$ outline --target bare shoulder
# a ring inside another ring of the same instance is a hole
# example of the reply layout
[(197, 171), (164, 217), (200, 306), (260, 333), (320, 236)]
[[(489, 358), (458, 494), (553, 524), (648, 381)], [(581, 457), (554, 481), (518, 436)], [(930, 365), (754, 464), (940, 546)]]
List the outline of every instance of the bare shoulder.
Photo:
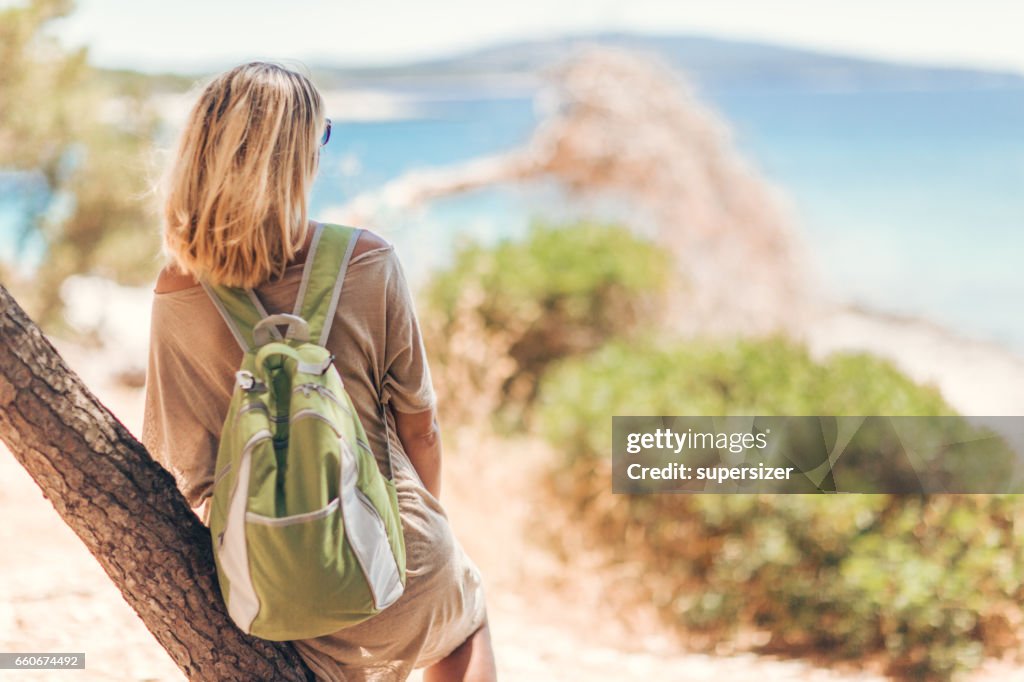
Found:
[(163, 267), (158, 275), (154, 291), (156, 294), (169, 293), (186, 289), (199, 285), (199, 282), (190, 273), (185, 273), (170, 265), (167, 265)]
[(378, 249), (390, 248), (390, 243), (385, 240), (374, 232), (364, 229), (360, 234), (353, 250), (353, 258)]

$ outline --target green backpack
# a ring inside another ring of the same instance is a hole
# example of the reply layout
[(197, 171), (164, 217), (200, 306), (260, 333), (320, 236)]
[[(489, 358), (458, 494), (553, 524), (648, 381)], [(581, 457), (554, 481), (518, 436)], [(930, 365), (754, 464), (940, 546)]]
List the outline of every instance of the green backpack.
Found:
[[(307, 257), (294, 313), (269, 316), (252, 290), (203, 285), (245, 353), (221, 435), (217, 457), (210, 520), (219, 585), (231, 618), (242, 631), (269, 640), (291, 640), (323, 636), (370, 618), (397, 600), (405, 588), (405, 547), (388, 451), (388, 477), (382, 474), (368, 444), (367, 437), (328, 350), (324, 348), (336, 310), (343, 279), (360, 230), (333, 225), (318, 225)], [(288, 326), (283, 339), (278, 327)]]

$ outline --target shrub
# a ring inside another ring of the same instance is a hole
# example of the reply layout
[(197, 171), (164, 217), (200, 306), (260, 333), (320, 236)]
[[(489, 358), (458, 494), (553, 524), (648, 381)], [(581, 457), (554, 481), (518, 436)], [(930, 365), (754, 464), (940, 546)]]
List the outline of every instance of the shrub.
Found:
[[(492, 247), (469, 243), (456, 251), (451, 267), (433, 277), (425, 292), (424, 332), (431, 352), (437, 387), (450, 420), (465, 422), (487, 415), (502, 415), (506, 424), (519, 425), (535, 396), (539, 378), (552, 361), (593, 351), (612, 338), (626, 338), (657, 323), (663, 296), (671, 280), (671, 263), (664, 251), (620, 226), (579, 221), (566, 227), (535, 223), (524, 240), (502, 242)], [(472, 405), (466, 405), (465, 394), (474, 395)]]
[(936, 389), (916, 385), (886, 361), (866, 354), (835, 355), (822, 363), (814, 362), (803, 347), (781, 338), (754, 341), (624, 344), (610, 344), (591, 356), (561, 363), (546, 376), (541, 393), (541, 428), (546, 437), (563, 450), (568, 460), (607, 457), (611, 436), (611, 416), (616, 414), (653, 415), (719, 415), (742, 414), (775, 415), (941, 415), (953, 413)]
[(932, 496), (670, 495), (614, 496), (610, 494), (611, 415), (619, 414), (946, 415), (954, 413), (934, 388), (917, 386), (886, 362), (867, 355), (840, 355), (815, 363), (803, 348), (781, 339), (725, 343), (610, 344), (591, 356), (563, 361), (545, 375), (538, 404), (542, 432), (562, 454), (553, 483), (585, 527), (615, 561), (639, 563), (650, 595), (677, 622), (723, 639), (738, 625), (771, 631), (770, 646), (796, 653), (812, 649), (847, 657), (884, 655), (891, 673), (917, 678), (940, 679), (976, 665), (983, 656), (1019, 646), (1024, 558), (1024, 507), (1012, 496)]

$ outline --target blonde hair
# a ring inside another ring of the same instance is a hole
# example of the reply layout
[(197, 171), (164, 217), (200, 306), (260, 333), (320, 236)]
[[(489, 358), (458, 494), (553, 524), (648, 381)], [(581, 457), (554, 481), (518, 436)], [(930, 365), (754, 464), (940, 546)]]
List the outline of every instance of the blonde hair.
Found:
[(254, 61), (231, 69), (208, 84), (191, 110), (166, 182), (164, 246), (171, 261), (180, 270), (213, 284), (249, 288), (281, 275), (306, 238), (308, 227), (307, 199), (318, 165), (319, 140), (324, 126), (322, 97), (307, 77), (275, 64)]

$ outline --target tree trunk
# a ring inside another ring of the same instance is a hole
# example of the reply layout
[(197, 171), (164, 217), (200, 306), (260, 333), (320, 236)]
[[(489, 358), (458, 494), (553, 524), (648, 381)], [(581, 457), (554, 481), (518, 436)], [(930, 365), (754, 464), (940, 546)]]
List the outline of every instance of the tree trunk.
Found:
[(310, 680), (313, 676), (290, 644), (270, 642), (242, 634), (231, 622), (217, 587), (210, 534), (189, 508), (171, 476), (81, 382), (4, 287), (0, 286), (0, 436), (69, 526), (76, 532), (151, 632), (191, 680)]

